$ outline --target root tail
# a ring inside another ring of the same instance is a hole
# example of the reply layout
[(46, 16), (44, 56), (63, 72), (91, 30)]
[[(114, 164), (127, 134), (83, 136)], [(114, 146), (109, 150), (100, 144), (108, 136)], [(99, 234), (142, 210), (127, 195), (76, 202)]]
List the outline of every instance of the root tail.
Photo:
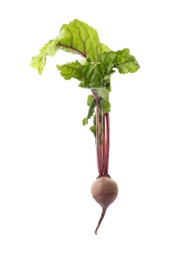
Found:
[(98, 224), (95, 230), (95, 234), (97, 235), (97, 232), (104, 217), (107, 209), (105, 208), (103, 208), (102, 211), (101, 216), (98, 222)]

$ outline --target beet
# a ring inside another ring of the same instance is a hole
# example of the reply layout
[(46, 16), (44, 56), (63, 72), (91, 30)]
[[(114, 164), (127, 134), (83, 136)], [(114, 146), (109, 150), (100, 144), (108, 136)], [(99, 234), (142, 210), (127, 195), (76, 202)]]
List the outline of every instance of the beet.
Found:
[(99, 220), (98, 224), (95, 230), (95, 234), (97, 234), (98, 229), (105, 215), (107, 209), (114, 201), (117, 198), (118, 192), (119, 191), (117, 183), (112, 179), (111, 179), (109, 175), (99, 175), (99, 176), (93, 183), (91, 187), (91, 193), (96, 202), (102, 207), (102, 211), (101, 216)]

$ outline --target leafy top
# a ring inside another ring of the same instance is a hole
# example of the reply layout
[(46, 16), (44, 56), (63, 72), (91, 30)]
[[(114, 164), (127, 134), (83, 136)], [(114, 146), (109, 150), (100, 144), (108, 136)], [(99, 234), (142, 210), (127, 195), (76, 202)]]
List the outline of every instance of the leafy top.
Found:
[(92, 61), (96, 61), (98, 57), (99, 53), (111, 50), (107, 46), (100, 42), (97, 31), (90, 26), (83, 22), (77, 19), (76, 19), (71, 22), (67, 24), (62, 25), (59, 35), (54, 39), (47, 42), (40, 50), (40, 54), (32, 58), (31, 64), (30, 65), (34, 68), (38, 70), (39, 74), (42, 74), (42, 72), (46, 63), (46, 56), (54, 56), (58, 50), (63, 50), (70, 53), (79, 54), (84, 57), (88, 57)]
[[(129, 73), (127, 72), (134, 73), (139, 69), (139, 65), (134, 56), (130, 55), (130, 52), (128, 48), (116, 51), (112, 51), (104, 44), (100, 42), (97, 31), (87, 24), (75, 18), (71, 23), (62, 25), (59, 35), (54, 39), (47, 42), (40, 50), (38, 55), (32, 58), (30, 65), (40, 73), (41, 75), (46, 63), (46, 56), (54, 56), (58, 50), (62, 50), (68, 52), (81, 55), (84, 59), (81, 61), (70, 62), (62, 65), (57, 65), (57, 68), (62, 76), (67, 80), (74, 78), (80, 81), (79, 87), (91, 89), (94, 94), (97, 95), (99, 102), (99, 107), (106, 113), (110, 112), (109, 93), (111, 91), (110, 82), (110, 78), (116, 69), (122, 74)], [(88, 119), (93, 115), (96, 104), (95, 100), (93, 98), (92, 101), (87, 103), (89, 106), (88, 116), (82, 120), (84, 125), (88, 123)], [(90, 95), (87, 99), (91, 99)], [(94, 125), (91, 130), (93, 131)]]

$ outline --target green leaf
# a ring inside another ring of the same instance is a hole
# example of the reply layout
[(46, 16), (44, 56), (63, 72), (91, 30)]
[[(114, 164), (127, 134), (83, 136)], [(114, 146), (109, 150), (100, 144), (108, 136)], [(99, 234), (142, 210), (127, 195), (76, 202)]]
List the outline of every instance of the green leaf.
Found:
[(114, 71), (113, 72), (114, 62), (116, 58), (117, 54), (117, 53), (113, 51), (108, 51), (110, 52), (105, 52), (100, 54), (99, 56), (99, 60), (100, 62), (103, 66), (104, 71), (102, 72), (106, 75), (104, 76), (110, 76), (110, 73), (111, 75)]
[[(54, 56), (58, 50), (62, 50), (68, 52), (76, 54), (79, 54), (84, 57), (88, 57), (91, 61), (95, 61), (99, 58), (98, 57), (101, 52), (106, 52), (110, 50), (106, 45), (100, 42), (97, 31), (86, 23), (83, 22), (77, 19), (74, 19), (73, 21), (68, 24), (65, 24), (61, 27), (59, 35), (54, 39), (47, 42), (40, 50), (40, 54), (42, 54), (45, 56)], [(39, 63), (35, 65), (34, 64), (34, 60), (31, 64), (32, 67), (38, 70), (41, 75), (44, 68), (45, 64), (44, 62), (42, 67)]]
[(83, 126), (84, 125), (87, 125), (88, 123), (88, 119), (85, 117), (82, 121)]
[(90, 80), (91, 80), (87, 73), (89, 69), (88, 69), (91, 65), (88, 61), (84, 63), (85, 62), (79, 62), (76, 60), (75, 62), (71, 62), (61, 65), (57, 65), (57, 68), (60, 72), (61, 76), (62, 76), (67, 80), (71, 79), (72, 78), (78, 79), (80, 82), (79, 86), (83, 88), (90, 88), (90, 84), (91, 84)]
[(94, 99), (94, 96), (93, 95), (89, 95), (87, 99), (87, 104), (89, 107)]
[(99, 88), (92, 88), (93, 90), (98, 96), (103, 98), (104, 100), (108, 101), (109, 97), (109, 90), (105, 88), (101, 88), (103, 87)]
[(109, 100), (109, 94), (111, 90), (110, 81), (111, 76), (115, 71), (116, 68), (122, 74), (136, 72), (140, 67), (135, 57), (130, 54), (130, 50), (126, 48), (122, 50), (112, 51), (104, 44), (100, 42), (97, 31), (87, 24), (75, 18), (71, 23), (62, 25), (59, 34), (53, 39), (49, 41), (40, 49), (39, 54), (31, 59), (31, 67), (38, 70), (41, 75), (46, 64), (46, 56), (54, 56), (59, 49), (74, 54), (78, 54), (84, 58), (82, 61), (69, 62), (62, 65), (57, 65), (57, 69), (59, 70), (62, 77), (67, 80), (74, 78), (79, 81), (79, 86), (83, 88), (92, 90), (93, 95), (89, 95), (87, 99), (88, 111), (87, 117), (82, 120), (83, 125), (88, 124), (88, 120), (93, 116), (93, 126), (89, 128), (96, 136), (96, 111), (95, 113), (96, 101), (93, 93), (98, 97), (99, 103), (98, 108), (100, 112), (98, 129), (101, 140), (102, 127), (101, 112), (108, 113), (110, 112), (111, 106)]
[(83, 66), (82, 73), (83, 77), (80, 84), (79, 85), (80, 87), (85, 88), (100, 87), (103, 79), (102, 75), (100, 75), (100, 69), (97, 63), (98, 62), (88, 62)]
[(41, 75), (45, 66), (46, 62), (46, 57), (47, 55), (52, 56), (54, 56), (57, 50), (54, 44), (54, 40), (51, 40), (49, 41), (41, 48), (39, 52), (41, 53), (36, 56), (32, 57), (30, 65), (32, 68), (37, 69), (39, 74)]
[(87, 99), (87, 104), (89, 107), (87, 117), (85, 117), (82, 121), (83, 125), (89, 124), (88, 123), (88, 119), (90, 119), (93, 115), (95, 111), (96, 103), (96, 102), (93, 95), (89, 95)]
[(56, 51), (54, 44), (54, 40), (52, 40), (48, 41), (40, 50), (40, 53), (43, 54), (51, 56), (55, 56), (53, 55), (57, 52)]
[(90, 131), (94, 134), (95, 137), (96, 135), (96, 126), (94, 125), (90, 127)]
[(130, 55), (130, 50), (127, 48), (126, 48), (121, 51), (117, 51), (117, 56), (115, 60), (115, 65), (118, 69), (121, 74), (129, 73), (127, 72), (133, 73), (137, 71), (140, 67), (134, 56)]
[(111, 109), (111, 106), (109, 101), (107, 100), (103, 100), (105, 99), (100, 98), (99, 103), (101, 107), (102, 108), (104, 113), (109, 113)]
[(41, 75), (43, 70), (46, 63), (46, 56), (44, 54), (40, 54), (34, 57), (32, 57), (30, 65), (32, 68), (37, 69), (40, 75)]
[(102, 43), (101, 42), (100, 53), (111, 51), (110, 50), (110, 48), (104, 44)]
[(60, 72), (61, 76), (62, 76), (67, 80), (71, 79), (72, 78), (78, 79), (78, 80), (82, 79), (82, 71), (83, 65), (82, 67), (81, 63), (76, 60), (75, 62), (70, 62), (63, 65), (56, 65), (57, 68)]
[(95, 110), (96, 104), (96, 102), (94, 98), (90, 105), (88, 112), (87, 119), (90, 119), (93, 115)]
[(61, 28), (60, 33), (61, 36), (59, 41), (57, 42), (56, 40), (56, 44), (59, 48), (64, 49), (64, 47), (66, 52), (69, 49), (74, 51), (83, 56), (88, 57), (93, 61), (96, 61), (98, 57), (99, 53), (103, 51), (103, 49), (109, 49), (108, 47), (100, 42), (97, 31), (87, 24), (77, 19), (74, 19), (73, 21), (68, 24), (64, 24)]

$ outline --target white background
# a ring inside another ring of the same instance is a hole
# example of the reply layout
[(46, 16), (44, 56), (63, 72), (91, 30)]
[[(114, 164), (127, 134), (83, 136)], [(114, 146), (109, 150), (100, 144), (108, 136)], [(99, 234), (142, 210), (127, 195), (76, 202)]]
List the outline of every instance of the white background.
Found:
[[(162, 1), (143, 1), (139, 0), (111, 1), (59, 1), (54, 0), (18, 1), (2, 1), (0, 5), (0, 76), (0, 260), (31, 260), (84, 259), (156, 260), (161, 259), (178, 260), (178, 111), (178, 83), (177, 26), (178, 22), (176, 0)], [(77, 80), (65, 81), (54, 66), (77, 59), (75, 55), (67, 54), (60, 51), (55, 57), (47, 59), (47, 65), (42, 77), (29, 66), (31, 57), (38, 54), (38, 50), (50, 39), (56, 37), (62, 24), (72, 21), (76, 17), (97, 29), (101, 40), (114, 51), (128, 47), (140, 63), (141, 69), (134, 74), (121, 75), (116, 72), (112, 77), (112, 91), (110, 99), (112, 105), (111, 120), (111, 133), (110, 174), (118, 183), (120, 190), (118, 198), (110, 207), (96, 237), (94, 231), (101, 212), (100, 208), (91, 197), (90, 186), (97, 176), (96, 160), (94, 139), (87, 126), (83, 127), (81, 121), (87, 112), (86, 99), (89, 92), (79, 88)]]

